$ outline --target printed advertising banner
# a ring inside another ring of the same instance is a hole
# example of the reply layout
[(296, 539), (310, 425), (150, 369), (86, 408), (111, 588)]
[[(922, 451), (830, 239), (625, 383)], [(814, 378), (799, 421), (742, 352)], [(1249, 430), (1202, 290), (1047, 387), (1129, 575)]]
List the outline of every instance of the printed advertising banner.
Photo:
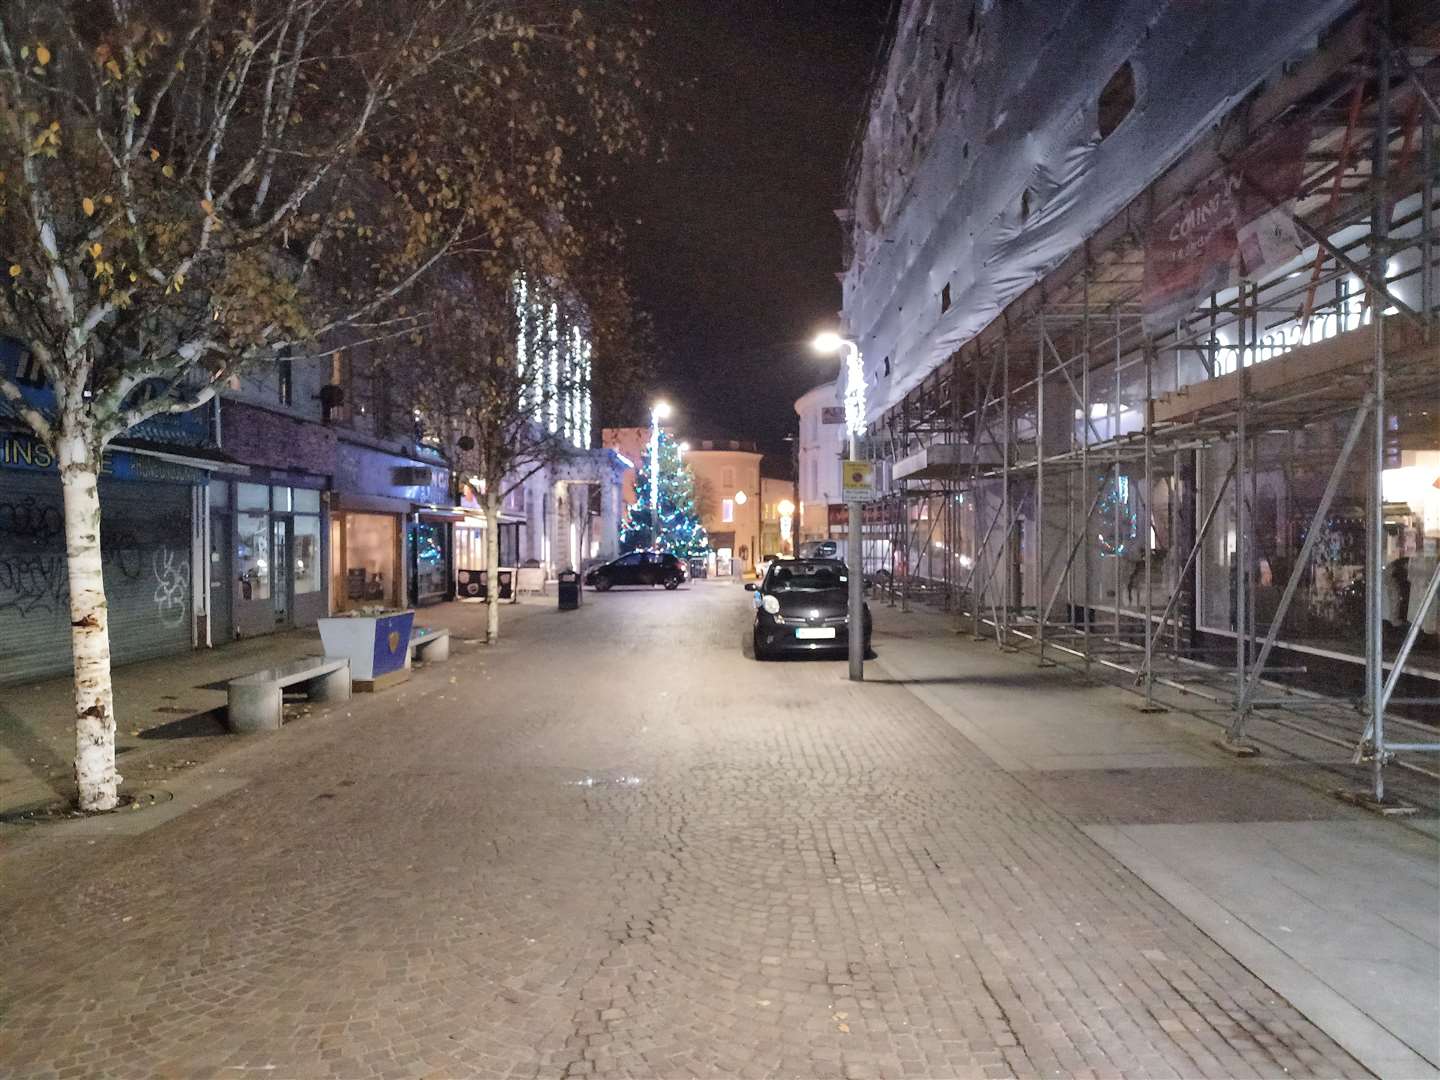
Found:
[(1184, 199), (1155, 218), (1146, 234), (1143, 303), (1146, 332), (1157, 333), (1171, 327), (1212, 293), (1223, 289), (1243, 278), (1255, 278), (1297, 256), (1304, 249), (1287, 208), (1302, 186), (1305, 154), (1310, 138), (1310, 126), (1301, 124), (1289, 128), (1243, 156), (1226, 171), (1204, 183)]

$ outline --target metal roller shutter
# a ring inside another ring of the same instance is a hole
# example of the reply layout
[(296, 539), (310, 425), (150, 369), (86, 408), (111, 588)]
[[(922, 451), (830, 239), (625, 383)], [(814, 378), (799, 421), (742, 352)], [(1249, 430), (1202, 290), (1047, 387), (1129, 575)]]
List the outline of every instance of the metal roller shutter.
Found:
[(101, 482), (102, 540), (113, 662), (123, 663), (186, 651), (192, 644), (191, 489), (185, 485), (150, 482)]
[[(118, 664), (184, 651), (190, 649), (193, 605), (191, 555), (191, 490), (183, 484), (101, 481), (102, 541), (113, 662)], [(68, 597), (64, 547), (62, 503), (58, 479), (53, 473), (0, 472), (0, 684), (21, 682), (71, 670)]]
[(56, 474), (10, 470), (0, 472), (0, 683), (14, 683), (71, 668), (67, 582), (60, 487)]

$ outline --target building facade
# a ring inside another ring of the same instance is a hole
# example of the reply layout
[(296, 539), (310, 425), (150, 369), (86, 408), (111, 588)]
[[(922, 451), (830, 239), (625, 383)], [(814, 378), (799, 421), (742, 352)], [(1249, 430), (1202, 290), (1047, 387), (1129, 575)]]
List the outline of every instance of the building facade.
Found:
[[(217, 409), (212, 405), (191, 413), (153, 418), (107, 449), (98, 486), (102, 504), (101, 549), (115, 662), (122, 663), (184, 651), (205, 640), (205, 499), (210, 471), (224, 463), (217, 445)], [(6, 401), (0, 401), (0, 685), (70, 671), (70, 617), (62, 499), (58, 463), (48, 449), (31, 435)], [(23, 343), (0, 337), (0, 367), (21, 390), (27, 404), (46, 410), (54, 405), (53, 394), (35, 372)]]
[(1388, 754), (1376, 742), (1392, 690), (1402, 731), (1440, 693), (1440, 643), (1433, 616), (1440, 534), (1440, 419), (1436, 379), (1435, 58), (1411, 48), (1437, 31), (1428, 6), (1395, 2), (1389, 24), (1376, 20), (1382, 6), (1335, 0), (1283, 4), (1123, 2), (970, 6), (901, 0), (891, 50), (876, 80), (851, 182), (843, 319), (863, 354), (863, 392), (865, 449), (893, 478), (888, 495), (872, 508), (898, 590), (964, 611), (974, 630), (1049, 658), (1129, 666), (1142, 693), (1183, 663), (1188, 686), (1229, 708), (1231, 740), (1244, 740), (1263, 677), (1365, 704), (1365, 724), (1334, 727), (1378, 773)]
[[(431, 437), (386, 370), (394, 356), (360, 347), (325, 357), (278, 361), (233, 379), (209, 405), (189, 413), (157, 416), (119, 439), (106, 455), (100, 482), (102, 543), (114, 660), (123, 664), (315, 623), (326, 615), (370, 607), (416, 607), (456, 598), (459, 574), (486, 568), (479, 481), (455, 468), (465, 454)], [(499, 538), (501, 566), (535, 568), (540, 584), (560, 571), (617, 553), (625, 460), (609, 449), (591, 449), (590, 348), (582, 319), (565, 319), (558, 303), (528, 285), (517, 309), (517, 356), (537, 402), (532, 422), (566, 448), (551, 464), (508, 483)], [(0, 684), (16, 683), (70, 670), (69, 611), (60, 486), (55, 460), (4, 402), (0, 402)], [(32, 373), (24, 345), (0, 338), (0, 364), (33, 405), (49, 408), (54, 396)]]
[(762, 554), (760, 550), (763, 497), (761, 482), (761, 455), (752, 444), (734, 440), (707, 440), (692, 440), (684, 459), (695, 475), (698, 510), (723, 574), (731, 559), (736, 560), (750, 572)]
[(798, 533), (800, 540), (822, 539), (831, 536), (831, 518), (836, 509), (843, 510), (843, 500), (840, 490), (840, 468), (847, 448), (843, 406), (838, 398), (836, 383), (825, 383), (810, 390), (796, 401), (795, 408), (799, 422), (799, 437), (797, 455)]
[(795, 483), (789, 480), (762, 476), (760, 481), (761, 493), (761, 523), (760, 554), (762, 558), (774, 555), (793, 555), (795, 550), (798, 509), (795, 500)]
[(648, 450), (650, 439), (650, 427), (624, 427), (620, 428), (605, 428), (602, 432), (602, 445), (617, 452), (630, 464), (625, 468), (622, 495), (625, 509), (637, 503), (636, 484), (636, 471)]

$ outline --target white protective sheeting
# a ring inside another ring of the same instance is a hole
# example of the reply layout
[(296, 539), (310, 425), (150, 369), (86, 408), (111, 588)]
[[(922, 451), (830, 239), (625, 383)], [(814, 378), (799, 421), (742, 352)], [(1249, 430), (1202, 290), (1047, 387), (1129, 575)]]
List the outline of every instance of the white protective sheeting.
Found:
[[(1314, 49), (1320, 31), (1357, 4), (1350, 0), (902, 0), (894, 45), (869, 114), (855, 182), (854, 259), (844, 278), (844, 318), (865, 356), (868, 420), (874, 421), (1134, 198), (1263, 79), (1280, 76), (1284, 62)], [(1135, 104), (1123, 121), (1102, 141), (1099, 132), (1100, 91), (1128, 60), (1134, 74)], [(942, 290), (949, 285), (950, 308), (942, 314)]]

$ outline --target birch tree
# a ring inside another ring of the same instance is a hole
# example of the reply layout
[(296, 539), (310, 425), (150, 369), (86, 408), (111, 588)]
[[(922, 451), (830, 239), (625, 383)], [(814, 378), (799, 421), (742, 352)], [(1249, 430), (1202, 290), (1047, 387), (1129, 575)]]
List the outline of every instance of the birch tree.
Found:
[(101, 564), (98, 471), (106, 445), (149, 417), (199, 408), (244, 366), (325, 350), (329, 341), (388, 341), (413, 332), (419, 316), (410, 299), (442, 260), (493, 248), (524, 207), (566, 205), (588, 154), (601, 158), (644, 137), (628, 95), (645, 37), (611, 18), (596, 26), (579, 7), (531, 0), (77, 0), (8, 0), (0, 9), (0, 330), (22, 341), (53, 393), (53, 407), (38, 407), (1, 372), (0, 396), (57, 458), (63, 492), (76, 702), (76, 778), (81, 809), (106, 810), (117, 804), (109, 638)]
[(625, 283), (609, 257), (598, 266), (582, 252), (583, 241), (568, 225), (552, 220), (532, 229), (529, 242), (518, 245), (515, 262), (491, 258), (442, 276), (442, 286), (432, 291), (425, 331), (407, 389), (429, 426), (438, 432), (462, 471), (480, 478), (486, 522), (486, 563), (492, 579), (487, 592), (487, 644), (500, 639), (500, 610), (498, 582), (500, 513), (507, 498), (540, 470), (563, 462), (577, 451), (576, 429), (592, 425), (578, 414), (580, 408), (602, 409), (622, 397), (651, 370), (650, 336), (647, 320), (633, 309)]

